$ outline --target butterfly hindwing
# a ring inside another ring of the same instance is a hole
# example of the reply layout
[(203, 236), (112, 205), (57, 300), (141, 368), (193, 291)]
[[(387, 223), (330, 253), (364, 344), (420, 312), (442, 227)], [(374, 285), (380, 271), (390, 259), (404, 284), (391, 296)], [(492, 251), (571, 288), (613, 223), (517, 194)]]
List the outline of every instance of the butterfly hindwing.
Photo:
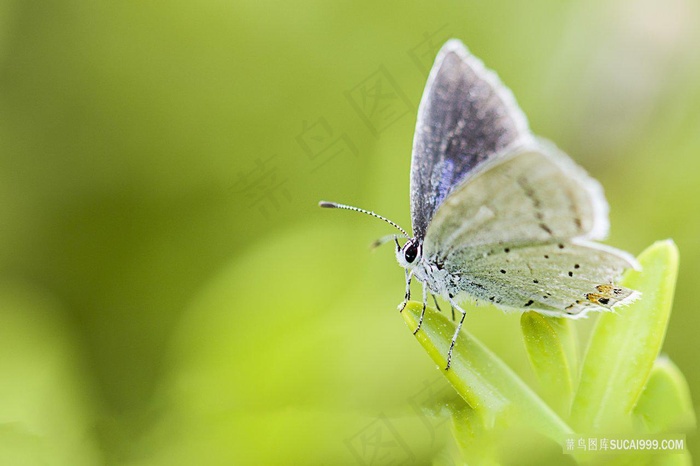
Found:
[(445, 266), (450, 274), (459, 277), (460, 289), (481, 300), (509, 309), (531, 309), (555, 315), (583, 315), (590, 309), (611, 308), (616, 305), (631, 302), (638, 293), (623, 287), (614, 285), (625, 268), (636, 267), (635, 259), (623, 252), (598, 244), (574, 240), (570, 242), (534, 245), (503, 245), (480, 248), (465, 248), (452, 252), (446, 259)]
[(525, 116), (517, 105), (511, 93), (500, 81), (494, 73), (486, 69), (481, 61), (470, 54), (464, 45), (456, 40), (451, 40), (443, 46), (437, 57), (426, 86), (419, 108), (413, 146), (411, 170), (411, 211), (414, 236), (422, 241), (435, 211), (455, 186), (459, 185), (469, 172), (504, 149), (532, 139)]

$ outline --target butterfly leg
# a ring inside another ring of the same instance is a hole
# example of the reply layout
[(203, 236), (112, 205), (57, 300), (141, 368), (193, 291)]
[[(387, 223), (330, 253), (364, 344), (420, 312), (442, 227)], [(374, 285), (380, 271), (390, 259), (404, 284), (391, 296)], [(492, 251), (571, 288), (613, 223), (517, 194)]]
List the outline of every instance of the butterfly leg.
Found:
[(458, 310), (461, 314), (461, 318), (458, 324), (455, 332), (452, 339), (450, 347), (448, 351), (447, 362), (445, 370), (449, 370), (451, 362), (452, 354), (456, 341), (461, 329), (463, 323), (465, 319), (466, 313), (462, 308), (453, 301), (451, 297), (450, 297), (449, 301), (452, 306)]
[(423, 284), (423, 305), (419, 321), (417, 326), (413, 333), (415, 335), (420, 329), (422, 325), (427, 306), (427, 288), (424, 282)]
[(455, 310), (453, 305), (451, 303), (451, 312), (452, 320), (455, 321), (456, 319), (455, 314)]
[(410, 286), (413, 274), (413, 273), (405, 269), (406, 283), (406, 289), (404, 299), (403, 301), (398, 307), (399, 312), (402, 312), (410, 299)]
[(442, 312), (442, 311), (438, 303), (435, 295), (431, 293), (431, 295), (433, 299), (436, 309), (440, 312)]

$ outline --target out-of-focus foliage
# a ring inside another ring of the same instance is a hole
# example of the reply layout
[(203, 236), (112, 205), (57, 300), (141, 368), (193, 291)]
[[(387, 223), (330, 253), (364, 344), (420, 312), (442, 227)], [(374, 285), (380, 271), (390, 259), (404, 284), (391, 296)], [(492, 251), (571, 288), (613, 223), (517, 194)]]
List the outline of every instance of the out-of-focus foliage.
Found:
[[(315, 207), (319, 198), (342, 201), (373, 209), (408, 227), (408, 172), (416, 110), (433, 56), (447, 37), (458, 37), (511, 87), (536, 133), (553, 140), (604, 184), (611, 207), (612, 244), (636, 254), (657, 238), (673, 237), (682, 253), (674, 311), (662, 350), (676, 365), (656, 365), (651, 374), (655, 390), (667, 391), (679, 372), (685, 374), (693, 397), (698, 400), (696, 283), (700, 274), (700, 222), (696, 201), (700, 196), (700, 6), (695, 0), (560, 2), (383, 2), (123, 1), (115, 2), (8, 0), (0, 3), (0, 245), (2, 356), (0, 411), (0, 463), (37, 464), (47, 457), (57, 464), (231, 464), (379, 464), (383, 461), (448, 464), (453, 452), (449, 422), (438, 414), (460, 404), (454, 391), (407, 332), (395, 308), (403, 294), (403, 276), (389, 248), (369, 253), (367, 244), (388, 232), (386, 224), (344, 212), (326, 212)], [(470, 314), (467, 329), (519, 374), (530, 365), (517, 316), (484, 310)], [(506, 458), (523, 465), (540, 443), (514, 445)], [(575, 322), (574, 331), (585, 337), (591, 322)], [(689, 435), (690, 451), (698, 455), (697, 442)]]

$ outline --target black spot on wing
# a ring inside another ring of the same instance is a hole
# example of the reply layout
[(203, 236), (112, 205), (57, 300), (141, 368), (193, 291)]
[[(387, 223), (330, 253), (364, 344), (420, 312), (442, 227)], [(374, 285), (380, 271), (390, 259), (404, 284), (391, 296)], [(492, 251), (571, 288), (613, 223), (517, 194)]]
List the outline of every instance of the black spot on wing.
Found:
[(553, 232), (549, 226), (544, 221), (544, 214), (542, 208), (542, 201), (537, 197), (536, 192), (525, 177), (521, 176), (516, 180), (525, 195), (530, 201), (534, 210), (534, 214), (538, 221), (539, 228), (546, 232), (548, 235), (553, 236)]

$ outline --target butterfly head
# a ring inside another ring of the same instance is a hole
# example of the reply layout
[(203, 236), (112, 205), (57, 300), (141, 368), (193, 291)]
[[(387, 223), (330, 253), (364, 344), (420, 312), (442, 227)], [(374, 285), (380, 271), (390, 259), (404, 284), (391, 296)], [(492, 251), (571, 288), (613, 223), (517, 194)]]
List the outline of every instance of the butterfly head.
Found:
[(409, 270), (413, 269), (421, 261), (422, 251), (422, 243), (416, 238), (411, 238), (402, 246), (399, 245), (398, 240), (396, 242), (396, 257), (400, 266)]
[(405, 237), (408, 240), (401, 246), (398, 240), (398, 235), (388, 235), (374, 242), (372, 246), (376, 247), (388, 241), (394, 240), (396, 245), (396, 256), (399, 263), (402, 267), (411, 270), (421, 262), (422, 250), (422, 241), (417, 238), (411, 238), (406, 231), (394, 222), (371, 211), (352, 206), (332, 202), (320, 201), (319, 206), (325, 208), (332, 208), (349, 210), (367, 214), (380, 219), (388, 223), (393, 226), (401, 232), (401, 236)]

